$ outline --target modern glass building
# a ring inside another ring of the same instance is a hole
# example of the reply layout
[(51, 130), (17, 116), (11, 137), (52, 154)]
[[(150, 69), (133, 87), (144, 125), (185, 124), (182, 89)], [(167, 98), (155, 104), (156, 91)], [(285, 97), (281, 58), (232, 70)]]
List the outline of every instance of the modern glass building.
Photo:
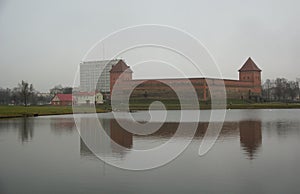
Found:
[(86, 61), (81, 63), (80, 66), (80, 90), (82, 91), (86, 91), (90, 92), (96, 90), (101, 92), (102, 93), (106, 93), (110, 92), (110, 71), (113, 65), (117, 64), (120, 60), (116, 59), (117, 60), (113, 60), (93, 61)]

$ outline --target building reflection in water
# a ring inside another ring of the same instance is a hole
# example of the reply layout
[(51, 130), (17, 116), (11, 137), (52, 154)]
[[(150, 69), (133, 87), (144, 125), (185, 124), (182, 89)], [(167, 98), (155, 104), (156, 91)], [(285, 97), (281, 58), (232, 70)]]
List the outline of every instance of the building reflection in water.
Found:
[(240, 121), (239, 124), (240, 138), (240, 142), (241, 146), (243, 149), (247, 154), (249, 159), (251, 160), (255, 158), (256, 158), (256, 154), (259, 148), (261, 147), (262, 143), (262, 136), (261, 125), (261, 121)]
[[(115, 154), (118, 154), (118, 157), (123, 157), (132, 146), (133, 144), (133, 134), (122, 128), (115, 120), (111, 119), (100, 119), (98, 120), (94, 118), (81, 118), (80, 123), (80, 154), (83, 156), (89, 156), (96, 157), (97, 154), (104, 157), (108, 157)], [(104, 130), (100, 130), (99, 120)]]
[(110, 122), (110, 136), (113, 141), (118, 144), (126, 148), (132, 148), (133, 142), (133, 134), (122, 128), (115, 120), (111, 119)]
[[(119, 156), (123, 156), (130, 151), (134, 144), (132, 143), (139, 144), (149, 140), (153, 140), (149, 147), (143, 145), (139, 147), (135, 144), (134, 149), (139, 148), (147, 149), (155, 147), (163, 143), (174, 135), (179, 123), (169, 122), (171, 123), (164, 123), (159, 130), (152, 134), (146, 136), (134, 135), (123, 128), (113, 119), (105, 119), (100, 121), (108, 138), (105, 138), (105, 135), (100, 133), (103, 130), (99, 130), (99, 126), (95, 118), (81, 118), (80, 127), (81, 134), (80, 145), (80, 152), (82, 156), (90, 156), (95, 157), (95, 153), (104, 156), (110, 156), (114, 154), (119, 154)], [(235, 139), (239, 138), (241, 149), (245, 152), (247, 159), (251, 160), (257, 158), (257, 153), (262, 144), (262, 140), (261, 121), (241, 121), (237, 122), (224, 122), (219, 139)], [(198, 127), (195, 135), (195, 139), (202, 139), (207, 129), (209, 122), (198, 123)], [(183, 124), (187, 129), (191, 127), (191, 123), (185, 123)], [(133, 136), (134, 136), (135, 142), (133, 142)], [(154, 143), (158, 141), (158, 145)]]
[(54, 134), (59, 135), (61, 135), (65, 133), (73, 133), (73, 132), (75, 129), (75, 123), (73, 118), (68, 118), (52, 117), (51, 120), (50, 124), (51, 130)]

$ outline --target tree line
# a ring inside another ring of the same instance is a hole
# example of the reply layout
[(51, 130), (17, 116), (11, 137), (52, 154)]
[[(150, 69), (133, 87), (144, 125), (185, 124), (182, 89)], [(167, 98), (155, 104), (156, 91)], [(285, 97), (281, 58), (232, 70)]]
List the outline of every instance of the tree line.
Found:
[(64, 87), (60, 85), (55, 86), (49, 90), (49, 93), (41, 93), (38, 91), (34, 89), (33, 84), (31, 84), (23, 80), (15, 87), (13, 88), (5, 88), (7, 89), (0, 88), (0, 105), (25, 105), (23, 106), (32, 105), (44, 105), (49, 104), (51, 100), (56, 94), (60, 93), (67, 94), (71, 94), (72, 92), (72, 87)]
[[(25, 105), (23, 106), (32, 105), (42, 105), (49, 104), (51, 100), (55, 95), (59, 93), (66, 94), (72, 94), (72, 87), (64, 87), (60, 85), (55, 86), (49, 90), (49, 93), (41, 93), (33, 88), (34, 85), (22, 80), (17, 86), (11, 89), (6, 87), (6, 89), (0, 88), (0, 105)], [(300, 79), (299, 78), (295, 81), (291, 81), (285, 78), (277, 78), (273, 80), (267, 79), (262, 85), (262, 98), (266, 101), (272, 102), (273, 101), (289, 102), (300, 101), (299, 97), (300, 93), (299, 86)], [(143, 95), (148, 95), (147, 93)]]
[(299, 77), (296, 81), (292, 81), (285, 79), (287, 78), (277, 78), (273, 80), (268, 79), (263, 83), (262, 88), (262, 97), (267, 101), (280, 101), (284, 102), (295, 101), (299, 101), (299, 84), (300, 80)]

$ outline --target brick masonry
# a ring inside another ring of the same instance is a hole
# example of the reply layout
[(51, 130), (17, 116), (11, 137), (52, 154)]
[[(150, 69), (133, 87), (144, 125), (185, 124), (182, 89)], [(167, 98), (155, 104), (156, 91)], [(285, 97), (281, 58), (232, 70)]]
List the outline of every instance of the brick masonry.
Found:
[[(110, 72), (110, 91), (117, 92), (120, 96), (125, 90), (129, 90), (132, 86), (138, 82), (142, 82), (135, 88), (131, 94), (131, 98), (142, 99), (142, 98), (155, 99), (177, 99), (177, 95), (168, 85), (174, 86), (178, 90), (185, 92), (187, 89), (188, 83), (192, 84), (197, 94), (199, 100), (206, 101), (211, 98), (211, 92), (217, 99), (218, 95), (218, 90), (221, 94), (222, 85), (225, 84), (227, 99), (248, 99), (253, 98), (258, 99), (261, 95), (261, 71), (250, 57), (244, 64), (239, 71), (239, 80), (221, 79), (208, 78), (170, 79), (142, 80), (132, 80), (132, 71), (128, 65), (121, 59), (117, 64), (113, 66)], [(118, 87), (114, 87), (118, 79)], [(207, 87), (211, 85), (211, 88)]]

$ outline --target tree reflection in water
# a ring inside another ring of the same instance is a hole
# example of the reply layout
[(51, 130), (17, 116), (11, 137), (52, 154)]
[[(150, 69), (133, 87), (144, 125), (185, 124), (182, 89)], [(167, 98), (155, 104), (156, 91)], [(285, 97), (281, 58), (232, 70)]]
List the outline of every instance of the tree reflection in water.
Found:
[(21, 139), (22, 143), (31, 141), (33, 139), (34, 131), (34, 123), (33, 118), (24, 117), (20, 120), (19, 127), (19, 138)]

